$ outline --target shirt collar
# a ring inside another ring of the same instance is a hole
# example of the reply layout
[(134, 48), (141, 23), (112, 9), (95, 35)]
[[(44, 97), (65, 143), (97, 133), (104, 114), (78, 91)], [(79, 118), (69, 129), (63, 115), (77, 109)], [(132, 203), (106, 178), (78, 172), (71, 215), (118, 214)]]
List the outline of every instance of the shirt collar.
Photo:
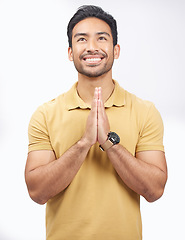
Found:
[[(77, 92), (77, 82), (76, 82), (69, 91), (65, 94), (66, 102), (67, 109), (69, 110), (78, 109), (76, 108), (86, 109), (91, 108), (91, 106), (84, 102), (79, 96)], [(113, 80), (115, 87), (113, 92), (109, 99), (104, 104), (106, 108), (108, 108), (114, 106), (120, 107), (125, 105), (125, 90), (119, 86), (118, 82), (114, 80)]]

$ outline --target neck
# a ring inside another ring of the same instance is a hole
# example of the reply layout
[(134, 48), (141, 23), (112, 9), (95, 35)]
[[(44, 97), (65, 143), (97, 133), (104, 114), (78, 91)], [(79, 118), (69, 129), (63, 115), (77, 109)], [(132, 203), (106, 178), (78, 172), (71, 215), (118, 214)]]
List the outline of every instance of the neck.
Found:
[(109, 72), (99, 77), (94, 78), (85, 76), (79, 73), (78, 74), (78, 79), (77, 90), (79, 95), (83, 101), (90, 105), (91, 105), (92, 100), (94, 95), (94, 91), (96, 87), (101, 87), (102, 89), (102, 94), (103, 102), (107, 102), (106, 101), (110, 96), (112, 93), (114, 89), (114, 84), (112, 80), (112, 71), (109, 71)]

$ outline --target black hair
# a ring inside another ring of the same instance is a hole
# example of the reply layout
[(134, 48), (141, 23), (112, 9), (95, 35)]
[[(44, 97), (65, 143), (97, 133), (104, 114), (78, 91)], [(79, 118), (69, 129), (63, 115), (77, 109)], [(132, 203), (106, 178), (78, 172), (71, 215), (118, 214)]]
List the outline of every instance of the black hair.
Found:
[(118, 36), (117, 29), (117, 25), (116, 21), (110, 14), (106, 12), (101, 8), (97, 6), (89, 5), (82, 5), (73, 16), (69, 22), (67, 29), (67, 33), (69, 45), (69, 47), (72, 47), (72, 31), (76, 24), (82, 20), (87, 19), (85, 18), (93, 17), (98, 18), (104, 21), (110, 26), (112, 34), (113, 40), (113, 45), (115, 46), (117, 43), (117, 34)]

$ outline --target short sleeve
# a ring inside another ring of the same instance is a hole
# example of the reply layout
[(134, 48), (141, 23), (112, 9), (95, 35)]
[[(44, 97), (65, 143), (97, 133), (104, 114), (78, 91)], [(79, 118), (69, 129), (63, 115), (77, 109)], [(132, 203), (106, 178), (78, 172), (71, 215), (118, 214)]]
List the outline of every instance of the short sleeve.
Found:
[(140, 131), (139, 136), (138, 142), (136, 148), (136, 152), (142, 151), (153, 150), (157, 150), (164, 151), (163, 141), (163, 137), (164, 129), (163, 122), (160, 114), (153, 104), (152, 104), (149, 109), (144, 120), (143, 125)]
[(36, 150), (53, 150), (51, 145), (46, 122), (46, 117), (44, 113), (44, 107), (42, 106), (40, 106), (33, 114), (29, 123), (28, 132), (29, 143), (28, 148), (28, 152)]

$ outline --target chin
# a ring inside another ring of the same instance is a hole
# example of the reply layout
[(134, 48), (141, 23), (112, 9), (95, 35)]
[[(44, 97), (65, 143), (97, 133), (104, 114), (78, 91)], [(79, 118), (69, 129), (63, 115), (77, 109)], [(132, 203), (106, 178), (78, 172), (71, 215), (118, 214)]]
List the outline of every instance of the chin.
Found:
[(76, 68), (79, 73), (87, 77), (92, 78), (97, 78), (107, 73), (111, 70), (112, 66), (110, 68), (97, 71), (98, 70), (94, 71), (96, 70), (92, 71), (85, 71), (84, 69), (82, 70)]

